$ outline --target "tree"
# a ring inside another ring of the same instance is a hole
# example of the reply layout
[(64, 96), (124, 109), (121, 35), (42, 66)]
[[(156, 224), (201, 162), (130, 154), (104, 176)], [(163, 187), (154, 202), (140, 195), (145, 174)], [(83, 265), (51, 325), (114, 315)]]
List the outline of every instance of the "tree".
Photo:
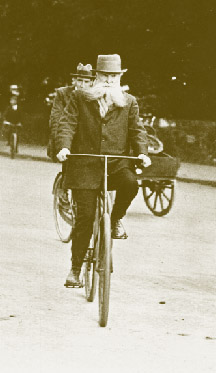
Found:
[[(215, 43), (214, 39), (216, 23), (216, 12), (214, 0), (203, 0), (199, 2), (192, 0), (105, 0), (15, 0), (1, 0), (0, 5), (0, 72), (1, 87), (4, 87), (14, 80), (23, 85), (26, 94), (37, 94), (41, 88), (41, 82), (48, 76), (55, 86), (59, 79), (64, 80), (69, 79), (69, 73), (75, 70), (78, 62), (96, 64), (96, 58), (98, 54), (120, 53), (123, 67), (127, 67), (128, 71), (124, 78), (123, 83), (128, 83), (133, 94), (144, 98), (155, 97), (150, 100), (157, 115), (199, 118), (214, 118), (216, 114), (216, 87), (213, 83), (216, 74), (215, 59)], [(176, 76), (176, 80), (171, 79)]]

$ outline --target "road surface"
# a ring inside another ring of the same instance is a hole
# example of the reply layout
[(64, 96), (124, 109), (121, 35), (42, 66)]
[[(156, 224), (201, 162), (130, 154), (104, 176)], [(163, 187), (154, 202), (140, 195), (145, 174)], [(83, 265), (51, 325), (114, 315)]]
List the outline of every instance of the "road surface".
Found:
[(176, 196), (174, 205), (171, 211), (165, 218), (154, 217), (144, 204), (141, 189), (123, 221), (130, 237), (126, 240), (115, 240), (113, 253), (114, 261), (114, 272), (112, 276), (109, 320), (106, 328), (100, 328), (98, 324), (98, 299), (93, 303), (86, 302), (83, 289), (66, 289), (63, 285), (70, 266), (70, 244), (61, 244), (55, 230), (52, 213), (52, 185), (54, 177), (60, 169), (60, 165), (28, 160), (12, 160), (2, 156), (0, 160), (1, 170), (1, 200), (0, 233), (1, 237), (0, 306), (0, 373), (53, 372), (82, 372), (187, 373), (199, 373), (216, 372), (216, 320), (215, 316), (216, 264), (216, 232), (215, 225), (216, 207), (215, 188), (193, 184), (178, 183), (176, 187)]

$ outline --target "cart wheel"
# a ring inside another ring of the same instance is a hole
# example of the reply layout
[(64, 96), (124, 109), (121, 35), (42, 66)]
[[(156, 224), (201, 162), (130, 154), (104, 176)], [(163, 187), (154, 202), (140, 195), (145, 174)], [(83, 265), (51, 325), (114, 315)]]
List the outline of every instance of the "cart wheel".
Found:
[(142, 183), (142, 185), (144, 200), (149, 210), (156, 216), (160, 217), (166, 215), (170, 210), (172, 206), (174, 198), (174, 182), (169, 180), (157, 180), (155, 181), (151, 180), (147, 181), (145, 179)]
[(91, 247), (87, 252), (87, 254), (85, 260), (85, 267), (84, 271), (85, 281), (85, 290), (87, 302), (88, 301), (92, 303), (95, 297), (97, 283), (98, 275), (97, 269), (98, 263), (99, 245), (100, 241), (99, 216), (99, 200), (98, 198), (97, 205), (96, 213), (93, 230), (93, 234), (91, 239), (90, 246)]
[[(66, 191), (62, 189), (62, 174), (61, 172), (57, 174), (54, 182), (53, 191), (54, 198), (53, 203), (53, 211), (55, 224), (57, 232), (62, 242), (67, 243), (70, 241), (73, 227), (75, 222), (76, 207), (73, 203), (71, 190)], [(66, 201), (64, 195), (66, 192)]]
[(99, 261), (99, 292), (99, 323), (101, 327), (105, 327), (107, 325), (109, 308), (110, 284), (110, 279), (112, 267), (111, 248), (111, 232), (110, 217), (107, 212), (102, 218), (101, 227)]

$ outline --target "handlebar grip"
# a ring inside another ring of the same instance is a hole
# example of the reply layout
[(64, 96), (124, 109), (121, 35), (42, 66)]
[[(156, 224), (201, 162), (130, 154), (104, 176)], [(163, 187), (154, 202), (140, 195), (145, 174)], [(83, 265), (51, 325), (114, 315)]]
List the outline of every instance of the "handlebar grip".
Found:
[(138, 168), (137, 167), (135, 171), (137, 175), (143, 174), (142, 173), (142, 169)]
[(142, 167), (141, 169), (142, 165), (142, 160), (141, 159), (137, 159), (136, 161), (136, 165), (135, 168), (136, 166), (135, 171), (137, 175), (143, 174), (142, 173)]

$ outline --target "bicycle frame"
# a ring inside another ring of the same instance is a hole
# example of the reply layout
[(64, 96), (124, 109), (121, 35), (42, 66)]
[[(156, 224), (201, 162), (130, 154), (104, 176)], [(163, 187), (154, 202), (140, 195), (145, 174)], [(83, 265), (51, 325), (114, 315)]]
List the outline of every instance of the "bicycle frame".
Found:
[(76, 153), (78, 154), (70, 154), (66, 157), (69, 158), (72, 156), (92, 157), (95, 157), (104, 159), (104, 175), (103, 190), (104, 198), (103, 200), (105, 208), (104, 213), (108, 212), (107, 211), (107, 194), (108, 190), (107, 186), (108, 170), (108, 160), (109, 158), (120, 159), (124, 159), (135, 160), (140, 162), (140, 160), (138, 157), (128, 156), (112, 155), (104, 154), (99, 155), (95, 154), (80, 154)]
[[(96, 289), (97, 277), (97, 272), (99, 276), (98, 294), (99, 296), (99, 323), (101, 327), (105, 327), (107, 325), (109, 309), (110, 285), (112, 271), (113, 273), (112, 249), (111, 226), (111, 211), (108, 193), (108, 185), (107, 181), (108, 177), (108, 158), (131, 159), (136, 160), (140, 159), (136, 157), (109, 155), (81, 154), (73, 154), (70, 156), (93, 157), (103, 158), (104, 162), (104, 169), (102, 195), (98, 197), (101, 198), (101, 203), (99, 199), (99, 206), (98, 219), (95, 220), (96, 224), (99, 223), (98, 228), (96, 226), (96, 234), (94, 237), (94, 227), (93, 230), (93, 239), (92, 244), (89, 249), (91, 250), (92, 254), (90, 254), (90, 261), (87, 256), (85, 267), (85, 280), (86, 297), (88, 301), (92, 302), (94, 299)], [(95, 236), (96, 240), (93, 240)]]

